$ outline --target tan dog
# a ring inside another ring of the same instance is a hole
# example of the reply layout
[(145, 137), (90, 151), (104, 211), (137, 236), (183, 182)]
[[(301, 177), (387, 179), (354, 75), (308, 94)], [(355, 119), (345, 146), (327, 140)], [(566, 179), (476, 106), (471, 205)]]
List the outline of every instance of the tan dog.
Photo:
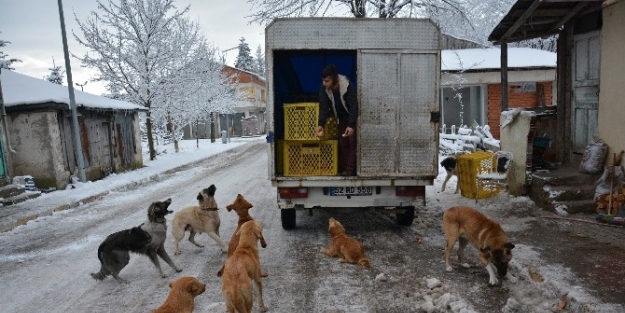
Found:
[[(236, 212), (239, 218), (238, 219), (237, 227), (233, 233), (228, 245), (228, 258), (232, 255), (238, 245), (240, 238), (238, 232), (243, 224), (249, 221), (254, 220), (249, 214), (249, 210), (254, 206), (246, 200), (241, 194), (238, 194), (235, 200), (232, 204), (227, 205), (226, 208), (229, 212), (233, 210)], [(223, 265), (222, 268), (218, 271), (217, 276), (221, 277), (223, 272)], [(264, 237), (261, 240), (261, 246), (265, 247), (266, 243), (264, 241)], [(265, 272), (261, 272), (261, 277), (266, 277), (269, 275)]]
[(193, 244), (199, 247), (205, 247), (194, 240), (196, 233), (207, 233), (207, 235), (217, 242), (223, 253), (227, 252), (227, 246), (221, 238), (219, 234), (220, 220), (217, 204), (214, 198), (216, 187), (212, 185), (208, 188), (203, 190), (198, 194), (197, 198), (199, 205), (185, 208), (175, 213), (172, 224), (172, 234), (175, 240), (175, 254), (179, 255), (181, 252), (179, 248), (179, 243), (184, 237), (186, 231), (188, 230), (190, 233), (188, 240)]
[(240, 236), (239, 243), (233, 254), (227, 259), (223, 269), (222, 282), (222, 293), (229, 313), (237, 312), (242, 313), (248, 313), (252, 312), (253, 300), (253, 292), (252, 281), (256, 282), (258, 293), (258, 298), (260, 310), (264, 312), (268, 310), (263, 301), (261, 275), (259, 255), (257, 243), (260, 239), (261, 244), (265, 242), (262, 233), (262, 224), (254, 220), (243, 224), (237, 234)]
[(365, 257), (365, 253), (363, 245), (355, 239), (347, 235), (345, 229), (341, 223), (334, 218), (330, 218), (328, 231), (331, 236), (331, 244), (329, 248), (322, 248), (320, 252), (331, 257), (340, 257), (339, 261), (343, 263), (349, 263), (353, 264), (357, 263), (365, 267), (370, 267), (371, 265), (370, 261)]
[(191, 313), (194, 309), (194, 299), (205, 291), (206, 285), (202, 283), (194, 277), (184, 276), (173, 281), (168, 285), (171, 289), (164, 303), (158, 308), (151, 313)]
[[(489, 285), (495, 285), (499, 283), (498, 277), (501, 278), (505, 277), (512, 282), (516, 282), (517, 278), (512, 275), (508, 270), (508, 264), (512, 257), (511, 250), (516, 246), (510, 243), (508, 237), (498, 223), (488, 218), (477, 210), (467, 207), (458, 206), (447, 209), (443, 215), (443, 230), (446, 240), (445, 258), (446, 270), (453, 271), (450, 262), (450, 254), (456, 241), (459, 241), (459, 246), (457, 254), (459, 262), (462, 262), (463, 254), (464, 249), (469, 242), (479, 251), (478, 255), (481, 262), (486, 268), (489, 274)], [(468, 268), (468, 264), (464, 263), (463, 266)]]

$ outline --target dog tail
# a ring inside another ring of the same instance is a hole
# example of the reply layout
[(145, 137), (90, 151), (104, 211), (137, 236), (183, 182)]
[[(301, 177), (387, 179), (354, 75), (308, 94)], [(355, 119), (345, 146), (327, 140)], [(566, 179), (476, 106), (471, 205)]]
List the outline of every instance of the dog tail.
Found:
[(362, 257), (364, 258), (362, 258), (358, 260), (358, 264), (364, 267), (368, 267), (367, 268), (371, 267), (371, 261), (370, 263), (369, 259)]

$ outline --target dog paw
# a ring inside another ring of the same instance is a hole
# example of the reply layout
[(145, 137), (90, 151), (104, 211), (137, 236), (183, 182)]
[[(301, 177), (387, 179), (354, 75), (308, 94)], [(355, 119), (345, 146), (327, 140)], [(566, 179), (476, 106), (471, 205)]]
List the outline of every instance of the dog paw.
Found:
[(499, 284), (499, 280), (496, 278), (490, 278), (489, 281), (489, 286), (497, 286)]
[(264, 278), (264, 277), (268, 277), (269, 276), (267, 272), (263, 271), (262, 270), (260, 276)]
[(176, 273), (177, 272), (180, 272), (184, 269), (180, 268), (175, 268)]
[(176, 251), (175, 250), (174, 255), (180, 255), (181, 253), (181, 251)]
[(461, 266), (464, 268), (470, 268), (471, 266), (467, 263), (461, 263)]
[(221, 248), (221, 252), (223, 253), (227, 253), (229, 251), (227, 249)]
[(270, 309), (266, 306), (261, 306), (260, 309), (260, 311), (265, 312), (269, 310)]
[(167, 278), (168, 275), (164, 273), (162, 273), (161, 276), (163, 278)]
[(513, 275), (508, 273), (506, 276), (509, 281), (513, 283), (517, 283), (518, 282), (518, 278), (514, 276)]
[(450, 266), (446, 266), (446, 271), (450, 272), (453, 271), (452, 267)]

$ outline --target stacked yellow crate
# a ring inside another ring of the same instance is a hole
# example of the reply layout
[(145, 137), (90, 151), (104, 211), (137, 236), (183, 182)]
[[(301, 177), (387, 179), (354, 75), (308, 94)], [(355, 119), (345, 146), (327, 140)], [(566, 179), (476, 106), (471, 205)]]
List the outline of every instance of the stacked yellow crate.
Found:
[(326, 176), (337, 175), (338, 154), (337, 127), (335, 118), (329, 118), (324, 128), (324, 137), (318, 138), (316, 133), (319, 113), (319, 107), (318, 103), (292, 103), (290, 104), (284, 104), (284, 123), (285, 127), (284, 138), (284, 142), (279, 144), (283, 154), (283, 162), (279, 162), (284, 166), (283, 170), (284, 176)]
[(479, 199), (485, 199), (497, 194), (499, 191), (499, 187), (483, 188), (478, 187), (477, 180), (477, 175), (482, 174), (488, 174), (492, 166), (493, 152), (479, 151), (472, 153), (458, 156), (457, 163), (458, 182), (460, 185), (461, 195), (468, 198)]

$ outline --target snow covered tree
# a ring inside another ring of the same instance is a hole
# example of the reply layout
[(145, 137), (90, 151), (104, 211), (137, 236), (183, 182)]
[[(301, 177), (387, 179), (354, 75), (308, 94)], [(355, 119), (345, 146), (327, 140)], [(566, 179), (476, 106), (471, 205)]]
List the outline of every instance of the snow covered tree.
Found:
[(263, 77), (265, 77), (265, 57), (263, 53), (262, 52), (261, 47), (259, 44), (256, 51), (255, 62), (255, 72), (259, 75)]
[(64, 70), (62, 70), (62, 66), (56, 66), (55, 62), (53, 57), (53, 67), (48, 69), (51, 71), (50, 75), (46, 76), (45, 79), (52, 83), (60, 85), (63, 85), (64, 75)]
[(312, 1), (290, 0), (247, 0), (258, 10), (251, 15), (252, 21), (261, 24), (267, 24), (275, 18), (284, 17), (303, 17), (348, 15), (359, 18), (370, 17), (388, 18), (401, 17), (427, 17), (429, 13), (452, 11), (458, 12), (462, 16), (461, 6), (470, 0), (405, 0), (399, 1), (393, 0), (389, 1), (381, 0), (324, 0)]
[(155, 101), (162, 101), (167, 98), (166, 92), (170, 92), (175, 89), (169, 87), (170, 80), (183, 67), (190, 63), (196, 49), (204, 44), (205, 40), (200, 34), (199, 25), (189, 20), (186, 16), (190, 6), (178, 10), (175, 5), (175, 0), (124, 0), (120, 2), (111, 0), (106, 2), (98, 0), (98, 11), (91, 11), (91, 16), (84, 21), (76, 20), (82, 33), (82, 38), (74, 34), (75, 39), (91, 51), (78, 58), (84, 66), (98, 70), (94, 80), (106, 82), (110, 93), (120, 92), (127, 101), (142, 105), (149, 109), (146, 115), (146, 123), (149, 151), (151, 161), (156, 158), (152, 133), (153, 129), (151, 111)]
[(255, 71), (255, 63), (253, 58), (251, 55), (251, 51), (247, 42), (246, 42), (244, 37), (242, 37), (238, 46), (238, 54), (237, 58), (235, 62), (235, 67), (239, 69), (251, 72)]
[[(14, 58), (7, 59), (5, 58), (9, 56), (6, 54), (1, 50), (0, 51), (0, 69), (16, 70), (10, 66), (14, 63), (22, 62), (21, 61), (21, 60)], [(7, 46), (7, 45), (11, 42), (0, 39), (0, 48)]]

